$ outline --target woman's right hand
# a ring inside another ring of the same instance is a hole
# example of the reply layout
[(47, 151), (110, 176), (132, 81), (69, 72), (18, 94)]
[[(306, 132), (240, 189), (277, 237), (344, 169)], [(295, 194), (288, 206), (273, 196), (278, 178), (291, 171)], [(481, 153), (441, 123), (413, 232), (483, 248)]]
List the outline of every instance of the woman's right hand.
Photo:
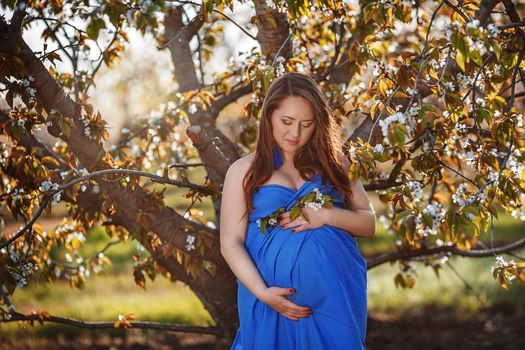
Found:
[(308, 307), (301, 306), (294, 303), (285, 296), (295, 293), (295, 291), (291, 288), (269, 287), (262, 294), (259, 299), (266, 304), (279, 313), (291, 320), (297, 321), (300, 317), (307, 317), (314, 312)]

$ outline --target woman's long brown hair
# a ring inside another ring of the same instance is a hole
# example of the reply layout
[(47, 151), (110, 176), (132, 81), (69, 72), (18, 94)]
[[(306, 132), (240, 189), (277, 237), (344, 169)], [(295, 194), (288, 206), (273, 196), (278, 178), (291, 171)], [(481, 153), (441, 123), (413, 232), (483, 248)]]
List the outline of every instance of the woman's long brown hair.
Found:
[(319, 170), (324, 184), (328, 177), (333, 185), (345, 198), (345, 209), (349, 206), (351, 198), (350, 181), (344, 167), (341, 137), (342, 128), (336, 122), (326, 99), (320, 87), (312, 78), (300, 73), (292, 72), (283, 75), (272, 82), (263, 101), (254, 159), (243, 180), (243, 187), (245, 194), (246, 211), (243, 216), (253, 209), (251, 200), (254, 192), (271, 177), (274, 168), (273, 147), (278, 147), (273, 137), (273, 131), (271, 123), (271, 117), (274, 111), (285, 98), (291, 96), (302, 97), (311, 103), (315, 114), (315, 130), (310, 139), (294, 156), (294, 165), (304, 180), (309, 180)]

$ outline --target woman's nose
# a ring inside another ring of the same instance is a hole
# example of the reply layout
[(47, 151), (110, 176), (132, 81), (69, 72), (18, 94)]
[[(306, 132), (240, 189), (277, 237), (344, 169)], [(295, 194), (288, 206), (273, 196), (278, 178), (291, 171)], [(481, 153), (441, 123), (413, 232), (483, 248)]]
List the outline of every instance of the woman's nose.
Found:
[(301, 129), (300, 130), (300, 125), (298, 125), (292, 128), (292, 136), (296, 137), (294, 138), (299, 138)]

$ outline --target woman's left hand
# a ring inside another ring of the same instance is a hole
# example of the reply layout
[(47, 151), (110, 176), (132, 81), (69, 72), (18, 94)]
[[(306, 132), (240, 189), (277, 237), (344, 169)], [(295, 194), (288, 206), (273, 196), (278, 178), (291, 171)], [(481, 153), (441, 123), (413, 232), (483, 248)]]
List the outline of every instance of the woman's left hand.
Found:
[(290, 211), (280, 214), (278, 225), (285, 229), (293, 227), (297, 227), (291, 232), (295, 233), (309, 229), (313, 229), (318, 228), (328, 223), (327, 216), (328, 218), (328, 208), (321, 208), (317, 211), (311, 208), (307, 207), (300, 209), (305, 213), (309, 220), (309, 222), (305, 220), (302, 216), (297, 217), (295, 220), (291, 221), (290, 218)]

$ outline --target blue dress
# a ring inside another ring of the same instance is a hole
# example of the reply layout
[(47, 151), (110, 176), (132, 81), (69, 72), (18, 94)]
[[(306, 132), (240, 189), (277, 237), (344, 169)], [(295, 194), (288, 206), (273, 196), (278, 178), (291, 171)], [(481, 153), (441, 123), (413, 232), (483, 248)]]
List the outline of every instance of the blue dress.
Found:
[(298, 190), (278, 184), (268, 184), (260, 186), (255, 192), (253, 198), (253, 208), (249, 216), (245, 242), (245, 247), (268, 287), (274, 286), (295, 289), (295, 293), (287, 297), (298, 305), (310, 307), (314, 313), (308, 317), (293, 321), (280, 314), (258, 299), (237, 279), (238, 289), (237, 299), (240, 325), (232, 346), (231, 350), (295, 350), (335, 350), (339, 349), (352, 350), (365, 349), (366, 324), (367, 320), (367, 270), (366, 261), (359, 252), (356, 239), (346, 231), (326, 224), (320, 228), (291, 233), (292, 228), (285, 229), (280, 226), (268, 227), (264, 236), (257, 223), (257, 219), (265, 217), (280, 207), (284, 207), (287, 211), (296, 203), (296, 199), (309, 193), (316, 187), (323, 193), (328, 194), (335, 199), (334, 206), (342, 208), (345, 200), (334, 188), (321, 184), (321, 177), (318, 172), (311, 180), (305, 182)]

